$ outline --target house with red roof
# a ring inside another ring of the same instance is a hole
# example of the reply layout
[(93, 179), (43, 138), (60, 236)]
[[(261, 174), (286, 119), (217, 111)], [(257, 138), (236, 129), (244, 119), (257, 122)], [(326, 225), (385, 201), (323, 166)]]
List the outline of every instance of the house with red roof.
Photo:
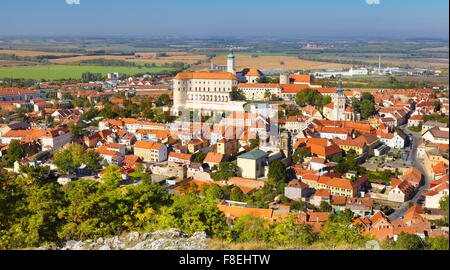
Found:
[(416, 115), (412, 115), (408, 120), (408, 127), (414, 127), (418, 126), (423, 123), (424, 117), (424, 115), (418, 114), (414, 114)]
[(404, 180), (408, 181), (408, 183), (416, 188), (417, 188), (422, 185), (423, 181), (422, 177), (422, 173), (416, 168), (409, 168), (403, 172), (403, 174), (401, 177), (402, 180)]
[(182, 164), (189, 165), (191, 164), (192, 154), (183, 153), (173, 152), (169, 152), (168, 159), (169, 162), (172, 162)]
[(425, 194), (425, 207), (428, 208), (435, 209), (439, 209), (440, 207), (440, 201), (442, 200), (444, 196), (448, 196), (449, 194), (449, 176), (447, 175), (436, 180), (431, 182), (430, 186), (430, 190), (428, 190)]
[(134, 155), (141, 157), (146, 162), (161, 162), (167, 160), (168, 152), (166, 144), (158, 143), (141, 141), (137, 141), (134, 146)]
[(377, 130), (376, 136), (380, 139), (381, 142), (392, 148), (401, 149), (405, 147), (406, 140), (406, 136), (408, 136), (403, 132), (396, 132), (392, 133), (388, 132), (384, 132), (381, 130)]
[(218, 167), (221, 162), (225, 161), (225, 157), (223, 154), (212, 152), (208, 152), (203, 162), (209, 165), (209, 168), (211, 168), (215, 166)]
[(288, 184), (284, 189), (284, 195), (288, 198), (294, 200), (300, 200), (309, 196), (310, 190), (308, 185), (298, 180), (293, 180), (288, 183)]
[(407, 180), (393, 179), (392, 179), (390, 183), (390, 190), (389, 190), (387, 199), (390, 201), (399, 202), (403, 203), (403, 202), (407, 201), (414, 196), (416, 190), (415, 186), (411, 185)]
[(449, 128), (447, 127), (433, 127), (425, 132), (424, 134), (423, 132), (422, 138), (433, 143), (442, 144), (449, 144)]

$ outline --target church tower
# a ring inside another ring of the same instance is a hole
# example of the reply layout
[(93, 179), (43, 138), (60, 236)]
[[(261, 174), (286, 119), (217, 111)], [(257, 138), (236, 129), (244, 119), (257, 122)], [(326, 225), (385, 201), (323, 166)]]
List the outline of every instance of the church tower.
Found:
[(286, 158), (291, 158), (292, 154), (292, 145), (291, 136), (290, 132), (286, 131), (283, 131), (280, 135), (280, 144), (279, 148), (281, 149), (284, 154)]
[(233, 52), (233, 48), (231, 47), (230, 47), (228, 56), (227, 57), (227, 71), (231, 73), (235, 74), (235, 57)]
[(335, 99), (334, 101), (333, 118), (332, 120), (339, 121), (345, 121), (345, 111), (346, 101), (346, 97), (343, 91), (342, 84), (342, 80), (339, 80)]

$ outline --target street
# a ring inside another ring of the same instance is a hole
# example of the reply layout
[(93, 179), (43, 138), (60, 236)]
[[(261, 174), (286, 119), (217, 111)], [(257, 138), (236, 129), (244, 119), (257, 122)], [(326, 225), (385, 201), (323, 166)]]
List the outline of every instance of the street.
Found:
[(422, 174), (424, 177), (424, 184), (419, 188), (417, 192), (411, 200), (407, 201), (399, 208), (395, 210), (392, 214), (387, 217), (392, 221), (402, 218), (408, 208), (409, 202), (416, 204), (419, 198), (423, 195), (425, 191), (429, 189), (431, 176), (430, 176), (429, 172), (425, 170), (422, 160), (417, 160), (416, 156), (417, 154), (417, 149), (418, 143), (421, 138), (421, 134), (419, 133), (412, 132), (404, 125), (400, 127), (407, 135), (411, 135), (412, 140), (411, 144), (412, 146), (410, 154), (408, 157), (408, 163), (411, 164), (411, 167), (417, 168)]

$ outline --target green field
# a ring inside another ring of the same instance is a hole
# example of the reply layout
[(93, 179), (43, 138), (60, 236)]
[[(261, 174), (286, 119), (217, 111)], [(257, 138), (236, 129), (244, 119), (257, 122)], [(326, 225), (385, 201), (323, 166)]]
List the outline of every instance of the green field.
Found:
[(165, 71), (169, 72), (175, 70), (172, 68), (162, 68), (158, 67), (152, 68), (125, 67), (119, 66), (112, 67), (102, 66), (88, 66), (66, 65), (43, 65), (39, 66), (4, 67), (0, 69), (0, 78), (18, 78), (39, 80), (43, 79), (48, 80), (67, 79), (71, 78), (76, 79), (80, 79), (83, 73), (87, 72), (96, 73), (101, 73), (105, 75), (110, 72), (117, 72), (129, 75), (132, 75), (142, 73), (160, 73)]

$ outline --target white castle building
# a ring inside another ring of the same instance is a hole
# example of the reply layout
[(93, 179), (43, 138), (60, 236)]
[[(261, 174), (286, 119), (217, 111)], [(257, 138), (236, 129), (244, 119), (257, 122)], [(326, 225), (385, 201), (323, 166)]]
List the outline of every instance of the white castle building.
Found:
[(233, 87), (236, 87), (238, 82), (235, 69), (235, 57), (231, 48), (227, 58), (227, 70), (195, 71), (178, 73), (173, 80), (173, 96), (174, 104), (172, 112), (176, 116), (183, 108), (189, 110), (216, 111), (243, 111), (243, 101), (232, 101), (231, 94)]

